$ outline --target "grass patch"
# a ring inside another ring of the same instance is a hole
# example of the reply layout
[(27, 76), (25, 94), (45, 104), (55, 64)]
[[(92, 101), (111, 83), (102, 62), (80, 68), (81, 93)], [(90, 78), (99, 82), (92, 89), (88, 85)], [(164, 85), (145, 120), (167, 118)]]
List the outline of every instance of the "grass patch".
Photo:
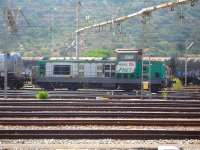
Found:
[(36, 98), (42, 100), (48, 99), (48, 92), (46, 91), (40, 91), (36, 94)]
[(165, 89), (162, 89), (161, 94), (162, 98), (167, 98), (168, 94), (167, 92), (167, 88), (163, 88)]

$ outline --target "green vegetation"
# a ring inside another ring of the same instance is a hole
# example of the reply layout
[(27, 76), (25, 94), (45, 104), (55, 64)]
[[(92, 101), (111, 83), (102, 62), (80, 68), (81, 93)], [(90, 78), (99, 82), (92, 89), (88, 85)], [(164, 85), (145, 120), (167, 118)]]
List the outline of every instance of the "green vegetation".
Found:
[(162, 88), (161, 95), (164, 99), (168, 96), (167, 89), (168, 88), (164, 88), (163, 90)]
[(173, 79), (173, 83), (174, 82), (172, 86), (173, 90), (176, 90), (177, 91), (182, 89), (183, 87), (183, 85), (180, 79), (174, 77)]
[(48, 99), (48, 92), (46, 91), (40, 91), (36, 94), (36, 98), (42, 100)]
[[(177, 54), (178, 55), (183, 55), (185, 51), (185, 41), (190, 40), (195, 42), (194, 46), (189, 51), (189, 53), (200, 53), (199, 49), (200, 47), (200, 22), (200, 7), (199, 2), (192, 8), (190, 4), (177, 7), (172, 12), (170, 9), (160, 10), (151, 14), (150, 21), (146, 24), (145, 39), (143, 39), (143, 26), (141, 23), (141, 18), (137, 17), (122, 23), (118, 28), (113, 29), (108, 26), (102, 29), (94, 28), (81, 34), (80, 41), (81, 51), (99, 49), (106, 49), (113, 50), (117, 48), (124, 48), (129, 47), (143, 48), (143, 46), (149, 49), (148, 54), (165, 56)], [(75, 9), (76, 1), (72, 0), (51, 0), (53, 1), (45, 0), (13, 0), (11, 6), (16, 8), (21, 8), (21, 10), (26, 17), (26, 20), (21, 14), (16, 14), (17, 20), (18, 33), (10, 35), (7, 42), (4, 34), (5, 28), (0, 28), (0, 45), (1, 49), (7, 46), (10, 51), (18, 51), (24, 56), (57, 56), (56, 49), (61, 56), (68, 55), (70, 50), (75, 54), (75, 46), (68, 48), (75, 39), (74, 34), (76, 27)], [(165, 2), (175, 0), (153, 0), (149, 1), (143, 0), (139, 0), (135, 1), (131, 0), (81, 0), (82, 6), (80, 12), (81, 23), (80, 26), (83, 27), (107, 20), (109, 19), (126, 15), (136, 12), (145, 7), (156, 5)], [(107, 56), (107, 54), (94, 52), (83, 54), (83, 56)], [(182, 7), (184, 18), (181, 25), (180, 13), (181, 15), (181, 7)], [(3, 7), (6, 3), (2, 1), (0, 3)], [(0, 23), (5, 24), (1, 18)], [(29, 24), (25, 23), (27, 19)], [(97, 7), (93, 7), (94, 3)], [(6, 46), (5, 43), (10, 43)]]
[(105, 58), (106, 57), (110, 57), (112, 53), (113, 52), (105, 49), (94, 49), (96, 50), (91, 50), (85, 51), (81, 53), (81, 56), (86, 57), (101, 57)]

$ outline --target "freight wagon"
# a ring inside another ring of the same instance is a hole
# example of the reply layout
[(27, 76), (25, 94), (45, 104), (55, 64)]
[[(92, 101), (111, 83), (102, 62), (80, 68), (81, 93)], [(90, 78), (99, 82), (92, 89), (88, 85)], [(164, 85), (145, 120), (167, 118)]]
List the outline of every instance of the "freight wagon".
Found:
[(0, 88), (2, 89), (4, 86), (4, 80), (5, 64), (5, 60), (8, 60), (6, 61), (7, 67), (8, 85), (9, 88), (12, 89), (19, 89), (23, 87), (25, 79), (23, 73), (24, 66), (23, 65), (23, 61), (19, 53), (15, 53), (3, 54), (4, 53), (0, 54)]

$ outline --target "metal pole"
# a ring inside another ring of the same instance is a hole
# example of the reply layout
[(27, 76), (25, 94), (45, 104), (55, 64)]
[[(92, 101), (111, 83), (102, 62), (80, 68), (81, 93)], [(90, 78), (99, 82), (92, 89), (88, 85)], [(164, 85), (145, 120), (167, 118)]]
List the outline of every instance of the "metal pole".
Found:
[[(185, 84), (184, 85), (185, 85), (185, 87), (187, 86), (187, 74), (188, 74), (188, 69), (187, 68), (188, 68), (188, 59), (187, 59), (187, 56), (185, 57)], [(187, 52), (187, 51), (186, 51)], [(187, 53), (186, 54), (187, 54)]]
[[(79, 30), (80, 22), (80, 8), (81, 4), (79, 0), (77, 3), (76, 10), (76, 30)], [(79, 32), (76, 32), (76, 59), (79, 60)]]
[[(8, 28), (6, 23), (5, 24), (5, 28), (6, 26), (5, 31), (5, 36), (4, 34), (5, 38), (5, 42), (4, 45), (5, 43), (4, 48), (4, 98), (7, 99), (7, 84), (8, 80), (7, 73), (8, 68), (7, 67), (7, 55), (8, 55), (7, 51), (8, 45), (7, 46), (8, 40), (8, 32), (7, 28)], [(5, 6), (5, 11), (9, 6), (10, 2), (11, 1), (7, 0), (7, 2)], [(6, 18), (5, 17), (5, 22), (6, 22)]]
[(143, 59), (143, 50), (142, 50), (141, 63), (141, 94), (140, 98), (143, 99), (143, 62), (144, 64)]
[[(8, 68), (7, 70), (7, 58), (8, 52), (7, 54), (6, 50), (5, 48), (4, 57), (4, 98), (7, 99), (7, 80), (8, 82), (7, 72)], [(7, 39), (8, 39), (6, 36), (6, 40), (5, 44), (6, 46), (5, 47), (7, 48)]]
[(188, 56), (187, 56), (188, 54), (188, 50), (191, 49), (191, 48), (194, 44), (193, 40), (186, 48), (185, 57), (185, 82), (184, 86), (187, 86), (187, 82), (188, 70)]
[(150, 95), (149, 95), (151, 99), (151, 57), (150, 55), (149, 58), (149, 93)]
[[(54, 41), (53, 28), (53, 20), (54, 22), (53, 16), (53, 12), (50, 12), (50, 16), (51, 26), (50, 30), (51, 28), (51, 48), (54, 54), (57, 53), (54, 51)], [(54, 53), (54, 52), (55, 52), (56, 53)], [(56, 54), (56, 55), (57, 55), (58, 54)]]
[[(79, 78), (79, 70), (80, 66), (79, 59), (79, 51), (80, 47), (79, 46), (80, 42), (79, 44), (80, 33), (78, 32), (76, 32), (76, 53), (77, 67), (77, 75)], [(80, 22), (80, 8), (81, 4), (79, 0), (77, 3), (76, 10), (76, 30), (79, 30)]]

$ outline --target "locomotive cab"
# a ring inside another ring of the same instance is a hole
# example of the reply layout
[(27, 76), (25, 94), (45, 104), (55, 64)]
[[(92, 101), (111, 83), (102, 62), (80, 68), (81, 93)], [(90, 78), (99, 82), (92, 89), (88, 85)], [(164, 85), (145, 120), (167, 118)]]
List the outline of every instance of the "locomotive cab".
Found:
[(142, 50), (140, 49), (117, 49), (116, 51), (117, 55), (116, 68), (116, 77), (119, 81), (118, 87), (121, 89), (128, 91), (132, 91), (134, 89), (138, 89), (140, 86), (140, 77), (141, 75), (139, 69), (140, 68), (139, 63), (142, 59)]
[(117, 78), (122, 79), (133, 79), (139, 77), (139, 74), (135, 74), (136, 66), (138, 61), (141, 61), (142, 57), (142, 50), (140, 49), (117, 49), (116, 51), (117, 55), (117, 59), (116, 72)]

